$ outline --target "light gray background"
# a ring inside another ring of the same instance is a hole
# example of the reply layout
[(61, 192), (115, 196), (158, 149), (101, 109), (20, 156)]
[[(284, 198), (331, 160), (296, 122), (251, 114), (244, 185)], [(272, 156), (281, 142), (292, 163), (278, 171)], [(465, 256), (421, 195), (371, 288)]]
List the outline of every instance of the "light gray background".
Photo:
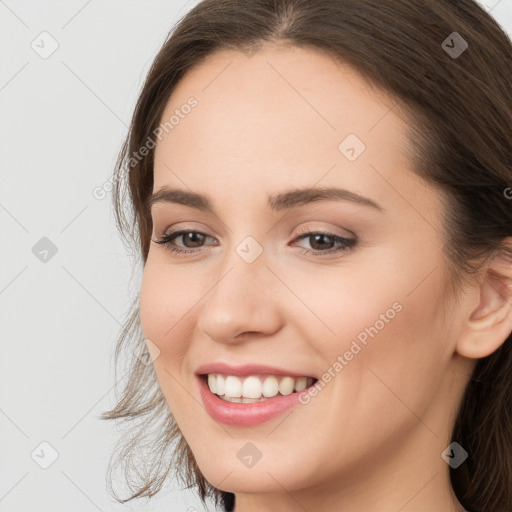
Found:
[[(132, 296), (138, 291), (140, 270), (132, 274), (131, 261), (116, 232), (109, 191), (109, 179), (140, 88), (151, 62), (173, 24), (199, 0), (33, 1), (0, 0), (0, 216), (2, 259), (0, 282), (1, 357), (0, 362), (0, 512), (122, 511), (131, 510), (172, 512), (202, 510), (199, 499), (172, 481), (152, 500), (119, 505), (108, 496), (105, 483), (106, 469), (116, 434), (113, 423), (97, 420), (99, 414), (114, 405), (112, 350)], [(512, 0), (490, 0), (481, 2), (512, 35)], [(56, 254), (43, 263), (33, 252), (33, 247), (45, 236), (58, 248)], [(30, 456), (41, 462), (48, 461), (52, 451), (39, 444), (46, 440), (58, 453), (58, 459), (47, 469), (42, 469)], [(53, 38), (58, 44), (57, 50), (45, 60), (30, 46), (34, 40), (39, 52), (50, 49)], [(105, 199), (98, 199), (98, 187), (105, 192)], [(52, 36), (39, 36), (44, 30)]]

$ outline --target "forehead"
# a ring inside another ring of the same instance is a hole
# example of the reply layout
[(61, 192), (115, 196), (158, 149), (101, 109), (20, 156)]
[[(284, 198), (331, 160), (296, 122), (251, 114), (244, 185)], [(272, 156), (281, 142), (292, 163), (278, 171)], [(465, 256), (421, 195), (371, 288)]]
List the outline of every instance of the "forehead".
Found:
[[(209, 186), (252, 187), (256, 189), (266, 183), (278, 186), (312, 186), (320, 179), (323, 185), (346, 185), (361, 190), (364, 180), (376, 175), (369, 163), (393, 169), (404, 169), (408, 163), (405, 150), (408, 144), (406, 122), (396, 110), (396, 100), (373, 86), (350, 66), (313, 49), (269, 46), (250, 56), (241, 52), (224, 50), (211, 55), (205, 62), (192, 69), (181, 79), (168, 102), (161, 120), (163, 124), (174, 115), (173, 127), (157, 144), (155, 152), (154, 190), (166, 184), (179, 184), (180, 177), (193, 187)], [(183, 108), (192, 97), (198, 102), (193, 109)], [(350, 152), (354, 146), (356, 159), (347, 158), (347, 148)]]

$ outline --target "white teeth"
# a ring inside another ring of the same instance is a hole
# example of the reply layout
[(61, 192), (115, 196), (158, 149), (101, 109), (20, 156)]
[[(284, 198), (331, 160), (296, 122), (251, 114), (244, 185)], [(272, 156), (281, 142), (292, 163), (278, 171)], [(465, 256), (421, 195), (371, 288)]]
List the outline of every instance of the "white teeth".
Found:
[(209, 387), (212, 392), (213, 393), (217, 393), (217, 387), (216, 385), (217, 379), (214, 374), (209, 374), (208, 377), (208, 383)]
[[(225, 385), (224, 394), (229, 397), (241, 397), (242, 393), (242, 384), (239, 378), (235, 376), (227, 376), (225, 380)], [(213, 391), (214, 394), (217, 391)]]
[(263, 383), (262, 390), (263, 396), (268, 398), (269, 397), (273, 397), (277, 395), (279, 390), (279, 387), (277, 378), (273, 376), (269, 376), (267, 377), (266, 377)]
[(248, 398), (254, 398), (252, 399), (260, 398), (262, 393), (262, 384), (259, 378), (255, 376), (250, 376), (245, 379), (242, 386), (242, 393), (243, 397)]
[(279, 392), (283, 395), (288, 395), (292, 393), (294, 388), (295, 383), (295, 379), (291, 377), (283, 377), (280, 382), (279, 385)]
[[(220, 374), (216, 376), (216, 389), (215, 393), (219, 395), (224, 395), (225, 391), (225, 377)], [(210, 377), (210, 376), (211, 375), (207, 376)]]
[(219, 374), (208, 374), (207, 380), (210, 391), (230, 402), (249, 403), (256, 402), (277, 396), (278, 394), (285, 395), (289, 395), (296, 391), (302, 391), (313, 384), (314, 379), (310, 377), (301, 377), (279, 376), (269, 375), (249, 376), (240, 378), (236, 376), (227, 376)]

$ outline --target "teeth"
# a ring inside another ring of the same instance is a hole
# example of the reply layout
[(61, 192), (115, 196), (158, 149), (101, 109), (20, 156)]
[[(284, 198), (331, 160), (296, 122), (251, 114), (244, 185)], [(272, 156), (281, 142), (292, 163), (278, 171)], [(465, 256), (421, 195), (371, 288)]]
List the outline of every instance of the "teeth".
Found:
[(260, 398), (262, 393), (262, 384), (259, 378), (255, 376), (250, 376), (245, 379), (242, 385), (242, 394), (244, 398), (251, 398), (253, 399)]
[(215, 393), (219, 395), (224, 395), (225, 391), (225, 377), (220, 374), (216, 376), (216, 389)]
[[(225, 385), (224, 394), (229, 397), (235, 398), (236, 397), (241, 397), (242, 393), (242, 384), (239, 378), (235, 376), (227, 376), (225, 381)], [(213, 391), (215, 393), (217, 392)]]
[(220, 398), (226, 401), (237, 403), (253, 403), (257, 402), (264, 401), (267, 399), (265, 398), (256, 398), (258, 399), (249, 398), (237, 397), (233, 398), (224, 395)]
[(208, 385), (212, 393), (217, 393), (217, 384), (216, 386), (217, 379), (214, 374), (209, 374), (208, 377)]
[(308, 388), (307, 377), (300, 377), (296, 379), (295, 384), (295, 390), (298, 391), (303, 391), (301, 390)]
[(283, 377), (280, 382), (279, 385), (279, 392), (283, 395), (288, 395), (292, 393), (294, 388), (295, 383), (295, 379), (291, 377)]
[(226, 401), (242, 403), (249, 403), (261, 401), (279, 395), (289, 395), (295, 392), (301, 391), (312, 385), (314, 379), (310, 377), (304, 377), (276, 376), (272, 375), (250, 376), (240, 378), (236, 376), (227, 376), (219, 374), (208, 374), (207, 381), (210, 391), (220, 396)]
[(264, 397), (273, 397), (277, 395), (279, 390), (279, 384), (277, 378), (273, 376), (267, 376), (263, 382), (262, 388), (262, 392)]

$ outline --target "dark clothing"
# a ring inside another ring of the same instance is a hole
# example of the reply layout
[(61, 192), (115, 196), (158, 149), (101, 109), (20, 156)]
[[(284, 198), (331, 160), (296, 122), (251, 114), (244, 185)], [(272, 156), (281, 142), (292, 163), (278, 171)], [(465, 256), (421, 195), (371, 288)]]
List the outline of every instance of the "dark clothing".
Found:
[(225, 512), (232, 512), (234, 511), (235, 499), (235, 495), (232, 493), (225, 492), (223, 498), (223, 504), (222, 502), (223, 510)]

